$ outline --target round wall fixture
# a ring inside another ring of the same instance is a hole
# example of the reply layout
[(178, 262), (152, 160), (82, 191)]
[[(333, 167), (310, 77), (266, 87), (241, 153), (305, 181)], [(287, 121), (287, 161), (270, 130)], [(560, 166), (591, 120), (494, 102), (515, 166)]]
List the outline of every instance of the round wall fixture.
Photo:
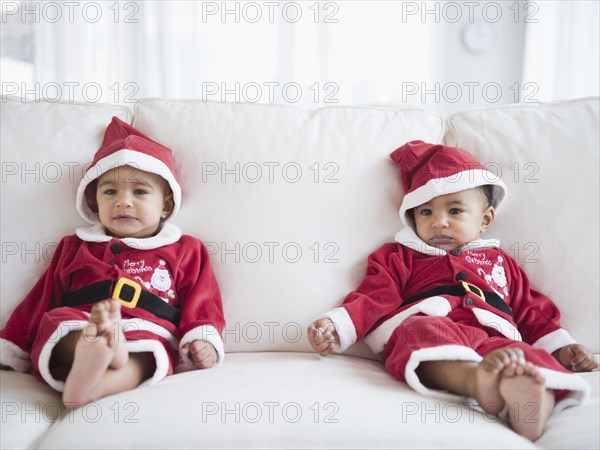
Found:
[(474, 23), (469, 23), (464, 26), (462, 34), (462, 42), (466, 49), (474, 53), (481, 53), (489, 49), (495, 41), (495, 32), (493, 28), (489, 23), (483, 22), (472, 22)]

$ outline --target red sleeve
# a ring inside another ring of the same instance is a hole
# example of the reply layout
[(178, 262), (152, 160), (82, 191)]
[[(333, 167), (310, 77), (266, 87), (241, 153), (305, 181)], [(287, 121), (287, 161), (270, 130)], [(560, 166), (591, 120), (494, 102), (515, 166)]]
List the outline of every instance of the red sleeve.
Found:
[(63, 295), (63, 290), (59, 275), (62, 261), (68, 260), (70, 252), (76, 250), (76, 246), (70, 237), (65, 237), (59, 243), (53, 255), (49, 266), (35, 285), (25, 298), (14, 310), (0, 333), (2, 341), (2, 350), (0, 358), (0, 363), (4, 365), (9, 366), (18, 371), (23, 367), (25, 356), (30, 354), (32, 344), (44, 313), (59, 306)]
[(408, 280), (409, 270), (401, 257), (403, 248), (400, 244), (390, 243), (383, 246), (368, 257), (367, 274), (356, 290), (350, 293), (343, 302), (342, 307), (346, 309), (356, 329), (356, 339), (360, 340), (386, 316), (399, 308), (403, 301), (401, 294), (404, 284), (403, 280)]
[(526, 274), (509, 255), (503, 252), (506, 259), (510, 275), (510, 306), (513, 312), (513, 318), (524, 341), (530, 344), (534, 344), (541, 338), (559, 329), (560, 329), (560, 312), (557, 306), (545, 295), (531, 288), (529, 280)]
[[(207, 250), (200, 240), (189, 237), (190, 243), (181, 259), (179, 266), (177, 289), (180, 302), (181, 318), (179, 324), (179, 329), (182, 336), (182, 343), (189, 342), (186, 335), (198, 338), (196, 333), (207, 333), (216, 339), (222, 340), (221, 336), (225, 326), (220, 290), (213, 272)], [(205, 340), (212, 342), (209, 335)]]

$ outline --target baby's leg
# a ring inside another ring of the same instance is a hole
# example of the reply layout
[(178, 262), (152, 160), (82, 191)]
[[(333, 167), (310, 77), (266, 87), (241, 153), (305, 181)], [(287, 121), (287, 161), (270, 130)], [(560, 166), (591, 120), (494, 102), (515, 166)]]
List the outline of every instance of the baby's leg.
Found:
[(430, 361), (422, 362), (417, 371), (423, 383), (433, 388), (446, 390), (475, 399), (482, 408), (489, 414), (498, 415), (504, 407), (505, 400), (498, 389), (502, 371), (506, 366), (514, 366), (516, 371), (517, 365), (525, 363), (522, 352), (509, 348), (496, 350), (487, 354), (480, 363), (459, 361)]
[(508, 416), (509, 422), (514, 431), (533, 441), (538, 439), (542, 434), (544, 426), (554, 407), (555, 401), (553, 392), (545, 388), (545, 380), (538, 367), (529, 362), (517, 367), (507, 366), (502, 372), (499, 387), (500, 393), (505, 402), (508, 409)]
[[(125, 343), (125, 338), (119, 323), (121, 318), (120, 307), (120, 303), (115, 300), (106, 300), (94, 304), (91, 311), (90, 322), (96, 325), (98, 336), (110, 332), (105, 336), (108, 340), (108, 345), (113, 349), (114, 355), (109, 366), (114, 369), (121, 367), (127, 362), (128, 356), (128, 352)], [(69, 333), (60, 340), (54, 348), (52, 354), (51, 371), (53, 376), (59, 380), (65, 380), (69, 372), (74, 360), (75, 350), (81, 339), (82, 331), (77, 330)]]
[(141, 352), (130, 355), (124, 365), (117, 369), (110, 368), (111, 363), (114, 359), (114, 348), (110, 343), (114, 338), (111, 328), (99, 336), (97, 326), (91, 322), (83, 331), (76, 347), (72, 366), (66, 380), (63, 395), (63, 403), (68, 407), (73, 409), (103, 397), (135, 388), (144, 380), (151, 377), (155, 370), (155, 360), (153, 354), (149, 352)]
[(50, 371), (55, 379), (64, 381), (68, 375), (73, 362), (74, 355), (77, 344), (81, 338), (82, 332), (80, 329), (69, 333), (56, 344), (53, 350), (50, 365)]
[(114, 349), (114, 355), (110, 365), (111, 368), (116, 369), (120, 368), (127, 362), (128, 356), (128, 352), (125, 343), (125, 338), (119, 322), (121, 319), (121, 304), (115, 300), (106, 300), (95, 303), (92, 308), (90, 320), (98, 326), (99, 334), (105, 335), (110, 338), (109, 345)]
[(63, 402), (69, 407), (73, 406), (77, 407), (92, 400), (92, 393), (97, 387), (102, 377), (108, 368), (114, 356), (114, 349), (109, 344), (108, 339), (111, 339), (110, 332), (105, 332), (105, 335), (100, 334), (96, 324), (90, 323), (83, 329), (79, 340), (76, 344), (72, 363), (68, 376), (66, 377), (65, 386), (63, 393)]

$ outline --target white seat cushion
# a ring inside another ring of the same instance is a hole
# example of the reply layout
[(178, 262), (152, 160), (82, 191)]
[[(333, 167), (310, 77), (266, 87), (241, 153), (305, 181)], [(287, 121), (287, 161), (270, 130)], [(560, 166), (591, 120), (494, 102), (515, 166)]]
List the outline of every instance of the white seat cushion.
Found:
[[(74, 412), (69, 421), (64, 420), (52, 428), (40, 444), (40, 448), (228, 448), (448, 448), (449, 442), (453, 448), (537, 448), (533, 443), (511, 431), (504, 423), (457, 403), (449, 403), (421, 396), (390, 376), (379, 362), (360, 358), (338, 355), (326, 358), (304, 353), (267, 352), (229, 354), (227, 363), (217, 369), (175, 375), (154, 386), (144, 387), (106, 398)], [(594, 443), (594, 431), (589, 428), (577, 442)], [(569, 421), (557, 432), (570, 436)], [(81, 439), (81, 436), (96, 436), (96, 439)], [(174, 420), (165, 421), (166, 415), (172, 416)], [(584, 406), (588, 414), (594, 412)]]
[(6, 449), (29, 448), (35, 448), (36, 442), (48, 429), (64, 415), (65, 409), (62, 403), (60, 394), (33, 376), (9, 371), (0, 371), (0, 399), (2, 406), (2, 417), (0, 439), (0, 448)]

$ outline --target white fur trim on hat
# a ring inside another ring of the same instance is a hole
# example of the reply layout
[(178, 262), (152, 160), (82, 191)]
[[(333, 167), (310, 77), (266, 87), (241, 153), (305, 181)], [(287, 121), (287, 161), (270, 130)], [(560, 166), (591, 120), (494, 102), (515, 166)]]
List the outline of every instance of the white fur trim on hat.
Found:
[(88, 206), (85, 196), (85, 191), (88, 185), (105, 173), (115, 168), (128, 165), (141, 170), (159, 175), (167, 181), (172, 191), (174, 204), (173, 210), (167, 220), (174, 218), (177, 214), (181, 205), (181, 188), (174, 175), (166, 164), (159, 159), (141, 152), (133, 150), (123, 149), (115, 152), (98, 161), (95, 165), (89, 168), (80, 183), (76, 195), (76, 207), (78, 212), (85, 220), (91, 224), (95, 224), (99, 222), (98, 214), (93, 212)]
[(407, 217), (406, 212), (411, 209), (423, 204), (439, 196), (454, 193), (473, 188), (486, 185), (494, 185), (492, 203), (496, 209), (506, 196), (506, 187), (502, 180), (491, 172), (484, 169), (470, 169), (446, 177), (430, 179), (423, 185), (405, 195), (399, 212), (402, 222), (407, 226), (412, 226)]

